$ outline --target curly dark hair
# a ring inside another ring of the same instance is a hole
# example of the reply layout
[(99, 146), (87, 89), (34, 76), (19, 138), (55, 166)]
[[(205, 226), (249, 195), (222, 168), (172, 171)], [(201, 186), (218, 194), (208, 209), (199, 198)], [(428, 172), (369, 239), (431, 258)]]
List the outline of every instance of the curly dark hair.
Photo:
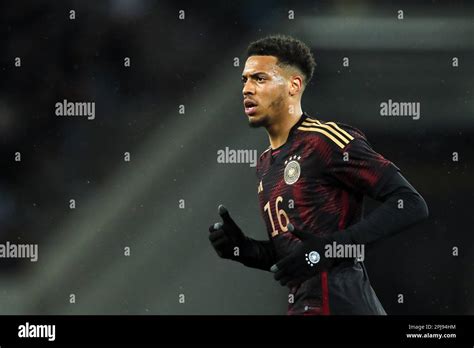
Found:
[(290, 36), (280, 35), (272, 35), (253, 42), (247, 47), (247, 57), (258, 55), (262, 55), (275, 56), (278, 60), (278, 65), (285, 65), (294, 67), (300, 70), (304, 76), (304, 84), (307, 85), (311, 79), (313, 75), (316, 63), (309, 47), (301, 41)]

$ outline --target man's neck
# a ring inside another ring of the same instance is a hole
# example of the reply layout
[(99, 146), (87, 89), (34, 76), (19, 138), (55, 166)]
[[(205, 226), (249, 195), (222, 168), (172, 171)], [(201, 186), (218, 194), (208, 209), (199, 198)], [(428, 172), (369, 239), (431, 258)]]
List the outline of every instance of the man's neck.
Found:
[(293, 126), (299, 121), (302, 114), (301, 108), (300, 112), (296, 112), (291, 114), (287, 114), (286, 116), (281, 119), (281, 121), (266, 128), (269, 138), (270, 144), (272, 149), (276, 149), (286, 143), (290, 131)]

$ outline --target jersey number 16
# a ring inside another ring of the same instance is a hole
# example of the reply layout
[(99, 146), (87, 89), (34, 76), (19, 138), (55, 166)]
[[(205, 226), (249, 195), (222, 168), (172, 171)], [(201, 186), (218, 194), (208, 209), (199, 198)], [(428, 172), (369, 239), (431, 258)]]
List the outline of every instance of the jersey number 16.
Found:
[[(283, 198), (280, 196), (278, 196), (275, 201), (274, 207), (275, 209), (278, 222), (280, 229), (283, 232), (287, 232), (289, 228), (287, 228), (289, 221), (290, 223), (289, 218), (286, 212), (278, 207), (279, 203), (283, 202)], [(275, 225), (273, 219), (270, 205), (270, 201), (269, 201), (265, 204), (264, 209), (268, 214), (272, 228), (272, 231), (271, 236), (273, 237), (279, 234), (279, 230), (275, 229)], [(282, 222), (282, 216), (285, 221), (284, 220), (284, 225)]]

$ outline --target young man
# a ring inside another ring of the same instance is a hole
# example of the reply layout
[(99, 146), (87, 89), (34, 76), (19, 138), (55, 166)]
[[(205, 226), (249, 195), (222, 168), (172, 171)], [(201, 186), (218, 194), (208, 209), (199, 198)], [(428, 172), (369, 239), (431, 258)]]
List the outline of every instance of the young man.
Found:
[[(244, 105), (250, 127), (265, 127), (271, 146), (260, 155), (257, 167), (257, 188), (262, 216), (266, 222), (269, 241), (257, 241), (246, 236), (232, 219), (224, 206), (219, 206), (218, 211), (223, 221), (210, 226), (209, 239), (220, 257), (241, 262), (246, 266), (274, 272), (275, 279), (290, 289), (288, 314), (386, 314), (371, 286), (362, 260), (365, 246), (394, 234), (428, 217), (428, 208), (422, 197), (406, 180), (394, 164), (373, 150), (362, 132), (350, 126), (309, 117), (301, 109), (301, 97), (313, 74), (315, 62), (309, 48), (299, 40), (284, 36), (270, 36), (252, 43), (248, 48), (246, 65), (242, 74)], [(361, 219), (364, 194), (379, 201), (381, 205), (365, 218)]]

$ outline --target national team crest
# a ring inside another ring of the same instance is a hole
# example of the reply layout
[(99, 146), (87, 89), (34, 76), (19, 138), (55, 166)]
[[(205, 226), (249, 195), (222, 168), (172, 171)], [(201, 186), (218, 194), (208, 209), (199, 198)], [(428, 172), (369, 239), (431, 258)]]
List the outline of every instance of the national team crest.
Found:
[(300, 165), (298, 161), (301, 157), (296, 155), (290, 157), (285, 161), (284, 180), (286, 184), (291, 185), (295, 183), (299, 178), (301, 173), (301, 169)]

